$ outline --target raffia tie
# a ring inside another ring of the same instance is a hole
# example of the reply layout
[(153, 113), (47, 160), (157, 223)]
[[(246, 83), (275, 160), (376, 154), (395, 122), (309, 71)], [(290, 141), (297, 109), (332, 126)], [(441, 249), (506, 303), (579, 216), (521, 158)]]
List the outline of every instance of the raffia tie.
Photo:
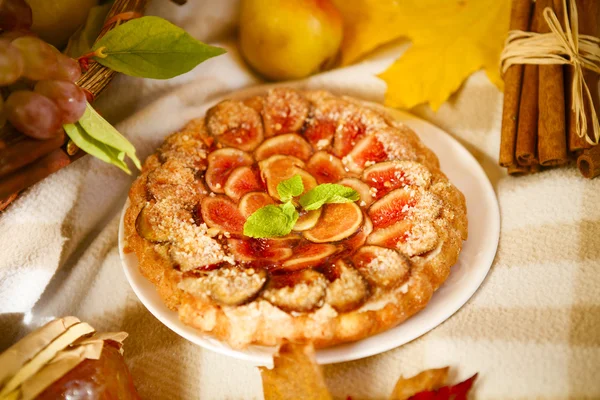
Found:
[[(503, 75), (509, 67), (515, 64), (564, 64), (573, 66), (572, 97), (571, 107), (576, 117), (576, 131), (579, 137), (585, 138), (587, 142), (596, 146), (600, 140), (600, 126), (597, 114), (594, 107), (590, 90), (583, 77), (583, 67), (600, 74), (600, 39), (589, 35), (579, 35), (577, 8), (575, 0), (569, 1), (569, 8), (567, 13), (567, 0), (563, 0), (564, 18), (564, 29), (553, 10), (549, 8), (544, 9), (543, 16), (551, 31), (543, 34), (518, 30), (509, 31), (501, 57), (501, 68)], [(588, 124), (584, 104), (586, 98), (590, 105), (593, 131), (589, 133), (587, 128)]]

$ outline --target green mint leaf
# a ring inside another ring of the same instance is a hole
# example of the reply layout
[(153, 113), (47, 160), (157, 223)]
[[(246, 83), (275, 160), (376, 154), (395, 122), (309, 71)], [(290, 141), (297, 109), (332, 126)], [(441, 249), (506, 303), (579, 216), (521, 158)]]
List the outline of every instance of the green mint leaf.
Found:
[(290, 233), (296, 221), (283, 211), (282, 207), (272, 205), (268, 205), (259, 209), (249, 216), (244, 225), (243, 233), (247, 236), (257, 238), (264, 238), (285, 236)]
[(299, 214), (295, 207), (291, 201), (287, 201), (286, 203), (280, 206), (283, 212), (288, 218), (288, 223), (291, 227), (292, 228), (294, 227), (299, 217)]
[[(88, 102), (86, 110), (78, 122), (78, 125), (86, 132), (88, 136), (114, 149), (119, 153), (123, 153), (130, 158), (138, 169), (141, 169), (141, 164), (139, 160), (136, 156), (136, 151), (133, 145), (112, 126), (109, 122), (103, 119)], [(72, 138), (71, 138), (79, 147), (87, 151), (82, 147)]]
[(207, 45), (195, 39), (182, 29), (161, 18), (153, 16), (147, 16), (131, 20), (109, 31), (93, 45), (92, 50), (101, 52), (105, 57), (95, 55), (94, 60), (103, 65), (118, 72), (133, 76), (157, 79), (168, 79), (189, 71), (202, 62), (210, 58), (225, 53), (224, 49)]
[(346, 186), (335, 184), (321, 184), (304, 194), (299, 200), (300, 205), (306, 210), (315, 210), (321, 208), (324, 204), (333, 203), (343, 203), (357, 201), (360, 197), (356, 191)]
[(103, 161), (117, 166), (128, 174), (132, 174), (124, 160), (125, 153), (93, 138), (77, 123), (74, 124), (66, 124), (63, 126), (68, 136), (80, 149), (93, 156)]
[(288, 179), (281, 181), (277, 186), (277, 190), (280, 198), (282, 202), (286, 202), (290, 200), (294, 197), (300, 195), (304, 190), (302, 179), (300, 175), (295, 175)]
[(104, 24), (105, 19), (113, 4), (113, 2), (109, 2), (102, 5), (92, 7), (89, 12), (85, 23), (70, 37), (64, 53), (72, 58), (77, 58), (89, 52), (100, 33)]

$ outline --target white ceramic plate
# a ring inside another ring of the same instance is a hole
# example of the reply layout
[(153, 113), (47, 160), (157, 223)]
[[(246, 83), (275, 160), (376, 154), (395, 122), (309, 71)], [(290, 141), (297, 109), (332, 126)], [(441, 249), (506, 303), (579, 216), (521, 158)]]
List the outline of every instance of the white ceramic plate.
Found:
[[(439, 158), (442, 169), (453, 183), (464, 193), (467, 203), (469, 227), (469, 239), (465, 242), (457, 264), (452, 267), (450, 276), (440, 289), (436, 291), (426, 308), (405, 322), (394, 328), (379, 334), (354, 343), (341, 345), (317, 351), (317, 361), (322, 364), (334, 363), (354, 360), (378, 354), (402, 345), (426, 333), (450, 317), (468, 301), (482, 283), (494, 259), (499, 238), (500, 224), (499, 208), (493, 188), (483, 170), (473, 156), (460, 144), (448, 134), (436, 127), (407, 113), (394, 112), (396, 117), (415, 130), (425, 144), (433, 150)], [(119, 246), (125, 274), (136, 295), (154, 316), (172, 330), (190, 341), (210, 350), (261, 365), (272, 365), (273, 347), (251, 346), (244, 350), (233, 349), (226, 344), (183, 324), (178, 318), (177, 313), (170, 310), (164, 305), (152, 284), (140, 274), (136, 254), (124, 254), (123, 221), (122, 216), (119, 234)]]

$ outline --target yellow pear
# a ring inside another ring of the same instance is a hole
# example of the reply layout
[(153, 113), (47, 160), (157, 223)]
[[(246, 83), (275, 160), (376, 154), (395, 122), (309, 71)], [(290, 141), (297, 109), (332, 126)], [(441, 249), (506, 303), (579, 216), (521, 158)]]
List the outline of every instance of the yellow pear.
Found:
[(328, 67), (335, 61), (342, 39), (343, 33), (342, 19), (340, 13), (330, 0), (242, 0), (239, 31), (239, 40), (241, 52), (251, 67), (267, 78), (274, 80), (299, 79)]
[(94, 6), (98, 4), (98, 0), (26, 0), (32, 9), (33, 23), (31, 30), (39, 35), (42, 39), (60, 49), (65, 46), (69, 38), (86, 20), (89, 10)]

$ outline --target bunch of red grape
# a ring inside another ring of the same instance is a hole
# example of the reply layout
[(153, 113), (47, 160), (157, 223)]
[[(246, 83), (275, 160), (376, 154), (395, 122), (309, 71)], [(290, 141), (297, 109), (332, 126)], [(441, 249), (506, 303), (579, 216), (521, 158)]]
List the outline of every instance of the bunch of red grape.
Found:
[(61, 53), (55, 48), (28, 31), (32, 23), (31, 10), (24, 0), (0, 0), (0, 128), (8, 120), (16, 129), (30, 137), (43, 140), (51, 138), (61, 134), (62, 124), (73, 123), (80, 119), (86, 109), (86, 96), (83, 90), (74, 83), (81, 76), (81, 70), (77, 61)]

